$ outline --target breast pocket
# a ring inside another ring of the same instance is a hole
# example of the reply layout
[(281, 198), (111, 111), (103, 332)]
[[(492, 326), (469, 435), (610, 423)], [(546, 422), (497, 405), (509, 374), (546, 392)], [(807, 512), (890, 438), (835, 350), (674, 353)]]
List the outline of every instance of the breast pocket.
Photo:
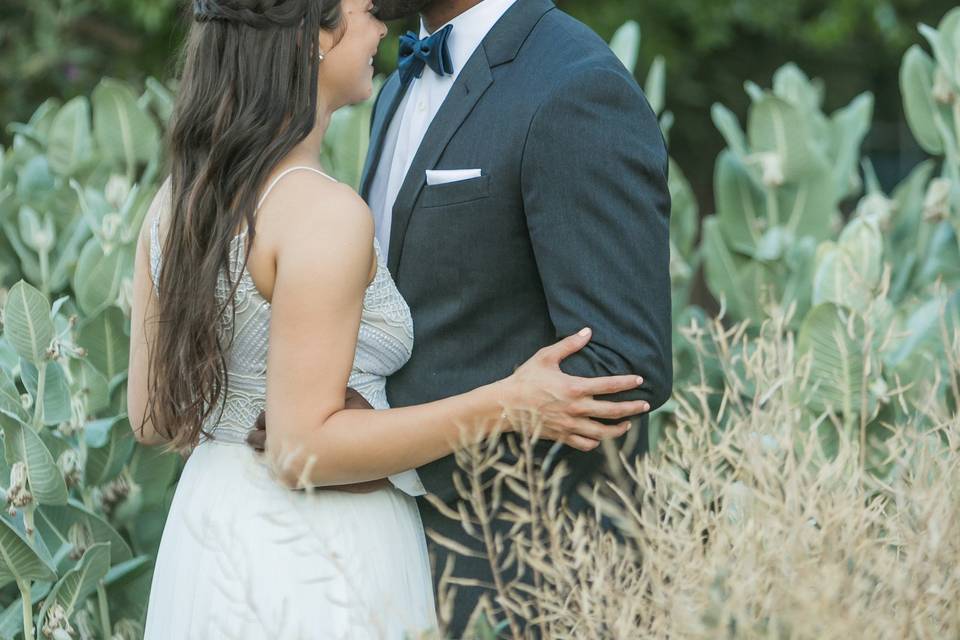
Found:
[(443, 184), (425, 186), (420, 197), (419, 204), (420, 208), (428, 208), (445, 207), (483, 199), (489, 197), (490, 175), (483, 176), (466, 180)]

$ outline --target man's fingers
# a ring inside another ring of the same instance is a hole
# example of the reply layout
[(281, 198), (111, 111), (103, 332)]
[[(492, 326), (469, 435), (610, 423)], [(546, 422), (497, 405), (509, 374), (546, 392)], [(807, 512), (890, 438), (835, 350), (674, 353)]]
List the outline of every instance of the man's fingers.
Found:
[(266, 431), (263, 429), (257, 429), (250, 432), (247, 436), (246, 441), (248, 445), (259, 451), (264, 451), (266, 443)]
[(541, 353), (549, 363), (557, 364), (574, 353), (582, 349), (591, 340), (592, 332), (589, 328), (585, 328), (579, 332), (541, 350)]
[(265, 451), (266, 441), (266, 421), (265, 412), (261, 412), (258, 416), (253, 426), (254, 428), (248, 434), (246, 438), (247, 444), (258, 451), (262, 452)]
[(372, 405), (357, 391), (348, 387), (345, 400), (345, 409), (357, 409), (362, 410), (373, 409)]

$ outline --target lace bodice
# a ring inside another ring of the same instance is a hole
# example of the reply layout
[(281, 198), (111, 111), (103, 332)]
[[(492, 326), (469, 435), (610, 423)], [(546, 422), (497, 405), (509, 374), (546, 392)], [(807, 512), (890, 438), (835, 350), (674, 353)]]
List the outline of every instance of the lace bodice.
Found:
[[(212, 413), (204, 429), (218, 442), (245, 443), (245, 439), (265, 405), (267, 358), (271, 319), (271, 305), (258, 291), (250, 273), (243, 264), (247, 232), (243, 232), (231, 240), (230, 280), (221, 272), (216, 291), (217, 300), (222, 303), (230, 293), (230, 281), (239, 282), (234, 296), (235, 314), (232, 319), (229, 306), (221, 317), (219, 331), (228, 347), (226, 358), (229, 379), (223, 411)], [(408, 305), (396, 287), (382, 256), (378, 241), (374, 239), (377, 267), (375, 278), (365, 292), (356, 350), (348, 385), (357, 391), (377, 410), (388, 408), (385, 389), (386, 377), (397, 371), (409, 360), (413, 345), (413, 324)], [(159, 296), (159, 278), (162, 256), (159, 234), (160, 215), (154, 215), (151, 231), (151, 275)], [(412, 495), (420, 495), (424, 491), (414, 470), (390, 478), (394, 485)], [(292, 171), (302, 169), (322, 173), (309, 167), (295, 167), (280, 174), (261, 197), (258, 209), (280, 179)], [(169, 186), (164, 184), (164, 204), (169, 205)]]

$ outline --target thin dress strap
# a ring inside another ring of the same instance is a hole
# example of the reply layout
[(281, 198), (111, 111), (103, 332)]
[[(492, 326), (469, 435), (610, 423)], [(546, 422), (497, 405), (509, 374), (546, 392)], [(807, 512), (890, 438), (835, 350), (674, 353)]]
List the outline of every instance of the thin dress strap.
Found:
[(159, 289), (159, 281), (162, 256), (162, 250), (159, 233), (161, 212), (165, 204), (169, 207), (170, 189), (170, 185), (168, 180), (160, 188), (156, 197), (156, 203), (151, 208), (149, 215), (152, 215), (152, 219), (150, 235), (150, 262), (151, 278), (156, 289)]
[(325, 177), (334, 182), (338, 182), (337, 180), (317, 169), (307, 166), (295, 166), (285, 170), (276, 177), (270, 184), (264, 192), (259, 201), (256, 210), (258, 211), (262, 206), (268, 196), (282, 178), (291, 173), (298, 170), (304, 170), (311, 171)]

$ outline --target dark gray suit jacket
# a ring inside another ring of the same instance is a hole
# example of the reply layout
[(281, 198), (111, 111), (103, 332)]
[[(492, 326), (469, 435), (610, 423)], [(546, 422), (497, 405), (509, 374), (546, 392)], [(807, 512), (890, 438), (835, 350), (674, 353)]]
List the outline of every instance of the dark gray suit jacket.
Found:
[[(620, 397), (640, 397), (658, 407), (670, 397), (672, 380), (667, 153), (655, 116), (634, 79), (597, 35), (544, 0), (520, 0), (498, 23), (466, 65), (423, 140), (394, 206), (388, 268), (412, 310), (416, 342), (410, 362), (387, 381), (390, 406), (411, 406), (458, 394), (507, 376), (537, 350), (588, 325), (595, 331), (590, 345), (561, 364), (564, 371), (582, 376), (640, 373), (647, 382), (638, 390)], [(375, 109), (371, 147), (360, 192), (366, 197), (387, 129), (403, 94), (397, 73), (384, 86)], [(452, 457), (419, 469), (427, 489), (451, 499)], [(446, 185), (426, 186), (425, 169), (483, 169), (481, 178)], [(601, 454), (568, 452), (571, 463), (589, 473), (600, 463)]]
[[(394, 206), (388, 268), (412, 310), (416, 344), (408, 364), (388, 379), (387, 392), (391, 406), (409, 406), (455, 395), (507, 376), (539, 349), (590, 325), (594, 333), (588, 347), (561, 363), (565, 372), (586, 377), (637, 373), (645, 378), (644, 386), (617, 398), (643, 398), (656, 408), (670, 397), (672, 380), (669, 227), (668, 155), (657, 121), (638, 84), (600, 37), (546, 0), (519, 0), (490, 32), (461, 73), (426, 134)], [(360, 189), (366, 199), (388, 127), (404, 94), (396, 72), (385, 82), (373, 114), (371, 146)], [(426, 488), (448, 502), (456, 500), (451, 478), (457, 467), (452, 456), (418, 469)], [(602, 452), (583, 453), (564, 447), (561, 453), (573, 470), (571, 482), (590, 481), (603, 466)], [(484, 174), (478, 179), (427, 187), (425, 169), (478, 169)], [(644, 430), (635, 454), (646, 450), (646, 415), (639, 421)], [(424, 517), (427, 528), (444, 526), (440, 519)], [(451, 522), (446, 533), (455, 534), (460, 525)]]

